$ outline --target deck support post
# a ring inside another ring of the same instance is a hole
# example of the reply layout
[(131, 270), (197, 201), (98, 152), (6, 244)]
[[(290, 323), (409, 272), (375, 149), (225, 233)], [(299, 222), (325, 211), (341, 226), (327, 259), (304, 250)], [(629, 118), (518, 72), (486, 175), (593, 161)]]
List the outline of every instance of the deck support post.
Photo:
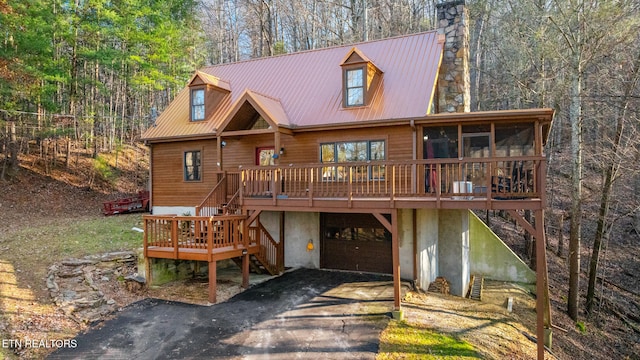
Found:
[(392, 238), (393, 284), (394, 292), (394, 312), (399, 314), (401, 318), (401, 287), (400, 270), (399, 247), (398, 211), (397, 209), (392, 209), (391, 214), (391, 223), (380, 213), (371, 213), (391, 234)]
[(243, 254), (242, 257), (242, 284), (241, 286), (245, 289), (249, 287), (249, 254)]
[(537, 349), (537, 360), (544, 360), (544, 355), (545, 345), (551, 346), (551, 328), (552, 328), (548, 282), (548, 274), (546, 256), (546, 238), (544, 228), (544, 210), (539, 209), (535, 211), (535, 221), (534, 226), (529, 222), (515, 210), (508, 210), (509, 214), (515, 219), (517, 223), (536, 239), (535, 249), (536, 253), (536, 309), (537, 323), (536, 327)]
[(216, 261), (214, 260), (215, 261), (210, 261), (208, 265), (209, 283), (209, 290), (208, 301), (213, 304), (216, 303), (216, 292), (217, 288), (216, 277)]
[[(535, 211), (536, 249), (536, 305), (537, 325), (536, 329), (537, 345), (537, 360), (544, 360), (544, 354), (545, 346), (548, 341), (551, 347), (551, 317), (548, 291), (546, 253), (546, 242), (544, 228), (544, 210), (540, 209)], [(545, 334), (548, 330), (550, 335)]]
[(394, 302), (394, 311), (401, 311), (401, 289), (400, 268), (399, 251), (399, 247), (398, 214), (398, 209), (393, 209), (391, 213), (391, 219), (392, 247), (393, 269), (393, 274)]

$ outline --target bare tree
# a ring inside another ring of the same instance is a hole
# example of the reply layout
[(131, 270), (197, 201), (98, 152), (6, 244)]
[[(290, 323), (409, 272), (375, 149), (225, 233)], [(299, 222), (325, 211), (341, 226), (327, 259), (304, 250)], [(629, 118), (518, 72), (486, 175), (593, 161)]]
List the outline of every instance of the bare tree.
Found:
[(635, 59), (628, 65), (631, 70), (628, 77), (623, 80), (623, 84), (624, 91), (618, 100), (619, 104), (619, 112), (616, 118), (616, 125), (614, 137), (610, 140), (611, 147), (610, 152), (610, 156), (605, 158), (607, 165), (605, 166), (600, 204), (597, 220), (597, 227), (595, 235), (589, 267), (589, 278), (586, 302), (586, 313), (591, 314), (594, 302), (596, 284), (602, 241), (611, 225), (608, 220), (610, 205), (610, 198), (614, 183), (619, 175), (618, 173), (624, 159), (621, 153), (628, 148), (628, 144), (623, 143), (624, 139), (631, 139), (625, 135), (625, 125), (628, 121), (627, 117), (634, 92), (638, 89), (638, 85), (640, 77), (640, 50)]

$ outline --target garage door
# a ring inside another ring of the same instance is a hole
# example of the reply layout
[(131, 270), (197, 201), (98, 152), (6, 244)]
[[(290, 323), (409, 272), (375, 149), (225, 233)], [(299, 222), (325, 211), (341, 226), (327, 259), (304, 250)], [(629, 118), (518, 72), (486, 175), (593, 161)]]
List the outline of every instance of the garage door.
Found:
[(348, 214), (322, 213), (321, 218), (322, 242), (321, 247), (321, 268), (381, 273), (392, 273), (392, 247), (391, 235), (372, 214)]

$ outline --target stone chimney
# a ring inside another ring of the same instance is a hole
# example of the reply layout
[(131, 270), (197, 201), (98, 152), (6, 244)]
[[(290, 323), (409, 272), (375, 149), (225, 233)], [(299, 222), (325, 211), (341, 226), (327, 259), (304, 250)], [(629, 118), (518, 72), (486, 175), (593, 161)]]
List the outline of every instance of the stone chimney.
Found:
[(438, 34), (445, 35), (444, 53), (438, 76), (437, 113), (456, 112), (470, 112), (470, 106), (469, 47), (468, 17), (465, 0), (442, 0), (437, 4)]

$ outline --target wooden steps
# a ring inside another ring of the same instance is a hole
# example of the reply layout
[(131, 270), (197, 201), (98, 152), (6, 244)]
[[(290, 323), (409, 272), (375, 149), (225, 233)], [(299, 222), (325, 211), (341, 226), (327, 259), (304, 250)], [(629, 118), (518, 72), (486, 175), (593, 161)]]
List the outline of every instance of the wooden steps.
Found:
[(471, 284), (468, 297), (473, 300), (481, 301), (482, 299), (482, 292), (484, 280), (483, 276), (477, 275), (472, 275)]
[[(249, 258), (249, 265), (251, 273), (260, 274), (264, 274), (277, 275), (277, 272), (273, 272), (269, 267), (264, 265), (255, 254), (251, 254)], [(242, 268), (242, 257), (237, 257), (232, 259), (235, 264)]]

